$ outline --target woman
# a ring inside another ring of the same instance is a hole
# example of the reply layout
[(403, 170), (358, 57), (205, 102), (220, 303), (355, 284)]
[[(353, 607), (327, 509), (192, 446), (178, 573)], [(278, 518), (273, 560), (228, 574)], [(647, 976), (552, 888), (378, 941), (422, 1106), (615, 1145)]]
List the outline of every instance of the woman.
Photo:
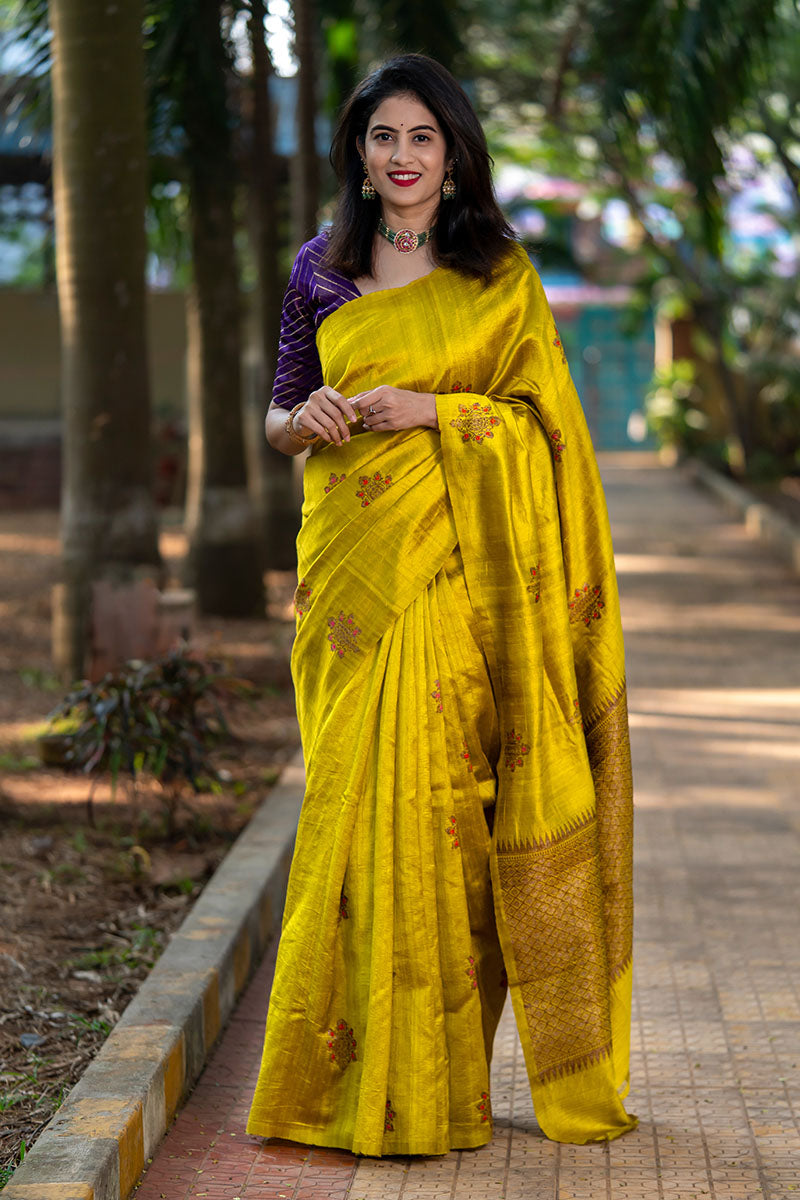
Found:
[(492, 1132), (489, 1075), (492, 1042), (507, 990), (511, 992), (539, 1124), (550, 1138), (576, 1143), (610, 1139), (636, 1126), (621, 1104), (628, 1073), (631, 961), (631, 788), (622, 645), (608, 521), (586, 426), (541, 283), (495, 205), (484, 135), (466, 96), (446, 70), (424, 56), (404, 55), (385, 64), (360, 84), (344, 109), (331, 152), (343, 189), (333, 227), (300, 249), (286, 295), (276, 385), (266, 425), (270, 443), (289, 454), (313, 447), (306, 465), (293, 664), (307, 775), (259, 1079), (247, 1130), (367, 1154), (437, 1154), (487, 1143)]

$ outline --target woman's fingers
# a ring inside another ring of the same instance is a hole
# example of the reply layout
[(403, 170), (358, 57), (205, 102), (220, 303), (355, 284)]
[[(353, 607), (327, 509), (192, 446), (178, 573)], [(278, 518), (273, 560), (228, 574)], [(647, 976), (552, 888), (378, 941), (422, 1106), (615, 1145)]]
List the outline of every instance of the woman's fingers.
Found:
[(326, 419), (325, 426), (331, 431), (334, 442), (339, 445), (343, 441), (348, 441), (350, 436), (345, 416), (337, 403), (325, 397), (319, 404)]
[(345, 397), (328, 386), (324, 386), (311, 394), (304, 408), (299, 415), (300, 422), (320, 435), (327, 441), (339, 445), (344, 441), (349, 441), (349, 431), (347, 425), (347, 419), (353, 416), (351, 407)]
[(384, 394), (383, 388), (375, 388), (358, 394), (351, 398), (351, 403), (362, 415), (366, 415), (371, 407), (376, 408)]

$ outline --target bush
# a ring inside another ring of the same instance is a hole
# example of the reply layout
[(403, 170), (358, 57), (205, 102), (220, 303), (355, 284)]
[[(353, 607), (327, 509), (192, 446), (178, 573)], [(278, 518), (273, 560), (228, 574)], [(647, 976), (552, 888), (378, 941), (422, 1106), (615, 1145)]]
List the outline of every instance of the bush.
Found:
[[(134, 789), (139, 778), (146, 774), (158, 781), (164, 794), (168, 828), (173, 830), (175, 811), (182, 792), (187, 785), (197, 792), (220, 779), (208, 756), (213, 748), (232, 736), (220, 706), (221, 699), (252, 694), (252, 684), (223, 672), (218, 664), (205, 663), (182, 649), (153, 662), (131, 661), (96, 683), (82, 682), (48, 715), (53, 731), (69, 721), (68, 731), (61, 734), (64, 764), (95, 776), (109, 771), (114, 791), (121, 774), (131, 779)], [(88, 797), (89, 819), (93, 821), (92, 786)]]

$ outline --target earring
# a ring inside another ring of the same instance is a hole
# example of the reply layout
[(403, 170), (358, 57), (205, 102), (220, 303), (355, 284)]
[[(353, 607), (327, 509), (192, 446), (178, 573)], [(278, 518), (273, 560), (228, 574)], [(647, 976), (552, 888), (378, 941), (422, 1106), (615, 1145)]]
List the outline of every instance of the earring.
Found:
[(447, 169), (446, 176), (442, 185), (442, 200), (451, 200), (455, 197), (456, 191), (456, 186), (452, 176), (452, 166)]
[(376, 192), (373, 184), (368, 172), (366, 161), (362, 158), (362, 163), (364, 171), (365, 177), (362, 183), (361, 193), (362, 199), (366, 201), (373, 200), (376, 196)]

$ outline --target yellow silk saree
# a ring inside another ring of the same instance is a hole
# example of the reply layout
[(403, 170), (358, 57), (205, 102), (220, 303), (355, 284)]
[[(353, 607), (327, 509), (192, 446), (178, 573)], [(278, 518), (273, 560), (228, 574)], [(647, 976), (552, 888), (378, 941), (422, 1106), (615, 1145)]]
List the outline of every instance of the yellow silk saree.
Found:
[(510, 990), (538, 1121), (547, 1137), (576, 1144), (613, 1138), (636, 1126), (622, 1104), (628, 1077), (632, 926), (632, 804), (622, 636), (605, 503), (584, 418), (540, 281), (523, 251), (514, 247), (488, 287), (443, 267), (406, 287), (369, 294), (345, 304), (322, 322), (317, 341), (325, 381), (348, 397), (381, 383), (436, 394), (439, 428), (358, 434), (342, 447), (318, 444), (306, 465), (293, 664), (307, 776), (261, 1063), (248, 1131), (368, 1154), (437, 1154), (487, 1143), (492, 1129), (489, 1071), (494, 1030)]

